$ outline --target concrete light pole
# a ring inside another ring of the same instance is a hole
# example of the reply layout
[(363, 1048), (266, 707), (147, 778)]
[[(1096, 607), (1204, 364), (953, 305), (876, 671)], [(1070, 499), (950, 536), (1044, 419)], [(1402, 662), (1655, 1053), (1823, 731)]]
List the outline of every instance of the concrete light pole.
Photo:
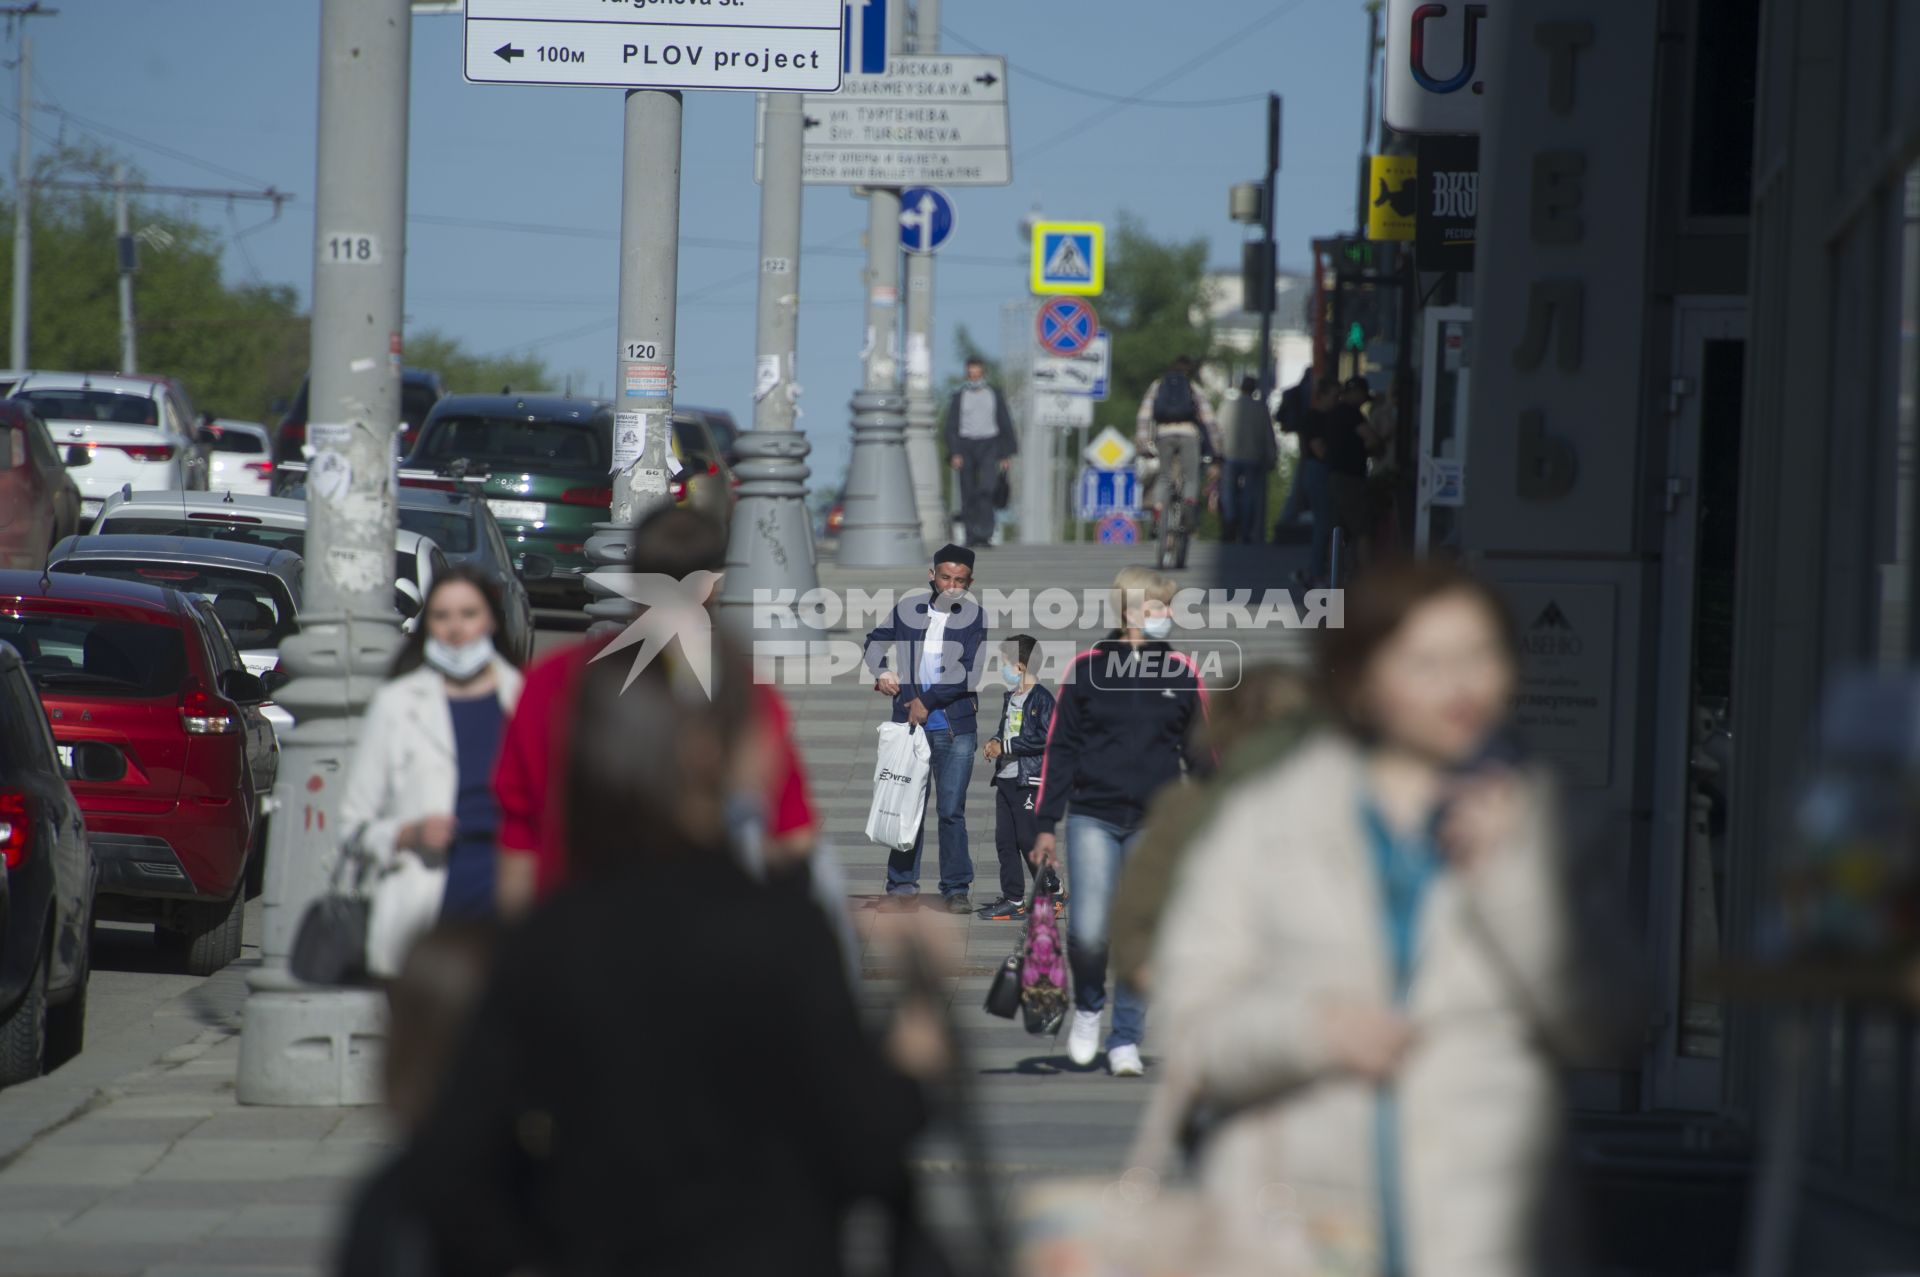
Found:
[[(905, 417), (897, 357), (900, 267), (898, 189), (873, 188), (868, 190), (869, 222), (865, 279), (868, 289), (864, 387), (852, 400), (854, 441), (846, 489), (845, 514), (836, 557), (842, 566), (901, 566), (923, 563), (925, 556), (904, 437)], [(901, 50), (904, 0), (888, 0), (887, 49), (890, 58)]]
[(133, 286), (133, 276), (136, 265), (137, 248), (131, 233), (127, 191), (127, 174), (125, 165), (116, 167), (114, 178), (114, 194), (121, 354), (119, 371), (130, 375), (138, 371), (137, 338)]
[[(950, 539), (951, 525), (935, 433), (938, 425), (938, 405), (934, 396), (933, 358), (935, 263), (932, 253), (906, 254), (905, 341), (906, 446), (923, 543), (929, 551)], [(938, 52), (941, 0), (917, 0), (912, 53), (924, 55)]]
[(267, 863), (262, 968), (250, 976), (237, 1081), (240, 1102), (279, 1105), (371, 1104), (380, 1099), (379, 1069), (386, 1030), (384, 996), (373, 991), (312, 988), (294, 979), (286, 967), (293, 936), (308, 904), (327, 889), (343, 833), (337, 807), (365, 705), (384, 676), (398, 643), (393, 580), (396, 515), (394, 460), (400, 409), (411, 17), (407, 0), (322, 0), (310, 402), (306, 603), (301, 632), (282, 646), (282, 661), (295, 678), (277, 696), (298, 722), (284, 738)]
[[(798, 387), (795, 381), (801, 253), (804, 118), (800, 94), (778, 93), (766, 95), (753, 426), (737, 440), (738, 503), (733, 513), (726, 572), (718, 607), (720, 618), (738, 633), (755, 632), (753, 606), (756, 592), (794, 591), (796, 598), (818, 587), (818, 574), (806, 497), (808, 441), (795, 427)], [(799, 630), (761, 626), (752, 639), (802, 641), (819, 636)], [(782, 613), (798, 617), (791, 607)]]
[[(626, 94), (620, 256), (611, 522), (598, 524), (584, 552), (599, 567), (622, 567), (629, 561), (630, 530), (653, 507), (670, 501), (670, 473), (675, 466), (670, 439), (673, 406), (683, 97), (678, 91), (637, 89)], [(589, 588), (598, 596), (585, 610), (603, 623), (629, 620), (636, 610), (630, 600), (610, 595), (590, 579)]]

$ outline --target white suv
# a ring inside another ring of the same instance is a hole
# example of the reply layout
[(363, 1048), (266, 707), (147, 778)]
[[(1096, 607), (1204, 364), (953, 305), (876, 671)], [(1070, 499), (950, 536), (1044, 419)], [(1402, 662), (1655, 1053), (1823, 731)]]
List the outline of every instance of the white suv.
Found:
[(82, 495), (82, 521), (90, 521), (98, 514), (105, 498), (127, 486), (140, 490), (204, 490), (208, 485), (209, 465), (205, 449), (196, 438), (197, 419), (180, 386), (166, 378), (104, 374), (32, 372), (16, 385), (12, 396), (27, 403), (46, 426), (55, 444), (71, 458), (75, 448), (84, 449), (85, 461), (68, 464)]

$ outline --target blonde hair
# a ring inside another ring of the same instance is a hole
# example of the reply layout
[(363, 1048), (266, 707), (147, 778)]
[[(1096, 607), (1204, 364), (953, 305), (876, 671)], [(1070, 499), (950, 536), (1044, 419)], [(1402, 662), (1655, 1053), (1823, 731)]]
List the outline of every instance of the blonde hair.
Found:
[(1171, 577), (1145, 566), (1131, 565), (1121, 569), (1114, 581), (1109, 602), (1112, 624), (1119, 629), (1126, 628), (1127, 604), (1131, 601), (1137, 610), (1146, 600), (1170, 604), (1177, 590), (1177, 582)]

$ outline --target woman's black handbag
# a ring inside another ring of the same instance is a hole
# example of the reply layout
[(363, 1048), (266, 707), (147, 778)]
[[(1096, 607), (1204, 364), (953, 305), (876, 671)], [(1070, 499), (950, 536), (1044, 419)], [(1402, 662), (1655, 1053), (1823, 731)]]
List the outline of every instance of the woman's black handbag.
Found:
[(1004, 960), (994, 975), (985, 1003), (985, 1008), (990, 1014), (1011, 1020), (1019, 1014), (1021, 1003), (1021, 981), (1024, 957), (1024, 943)]
[(1006, 471), (1001, 471), (997, 476), (993, 492), (993, 504), (995, 509), (1004, 510), (1009, 507), (1011, 498), (1010, 483), (1009, 477)]
[[(302, 917), (289, 956), (289, 969), (297, 979), (314, 984), (339, 987), (368, 984), (366, 957), (370, 899), (358, 889), (365, 872), (364, 859), (355, 844), (342, 848), (327, 892), (310, 903)], [(341, 876), (350, 861), (356, 865), (353, 888), (342, 890)]]

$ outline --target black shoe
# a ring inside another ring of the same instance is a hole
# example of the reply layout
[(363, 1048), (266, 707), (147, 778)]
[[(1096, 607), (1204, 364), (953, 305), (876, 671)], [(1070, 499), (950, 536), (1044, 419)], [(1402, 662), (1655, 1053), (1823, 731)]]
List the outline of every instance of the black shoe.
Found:
[(969, 894), (963, 892), (946, 897), (946, 907), (949, 913), (960, 915), (973, 914), (974, 908)]
[(981, 909), (978, 916), (984, 920), (1001, 921), (1012, 921), (1024, 919), (1029, 908), (1024, 900), (1015, 900), (1002, 896), (991, 904)]

